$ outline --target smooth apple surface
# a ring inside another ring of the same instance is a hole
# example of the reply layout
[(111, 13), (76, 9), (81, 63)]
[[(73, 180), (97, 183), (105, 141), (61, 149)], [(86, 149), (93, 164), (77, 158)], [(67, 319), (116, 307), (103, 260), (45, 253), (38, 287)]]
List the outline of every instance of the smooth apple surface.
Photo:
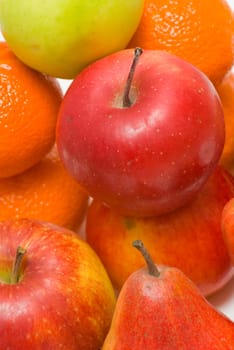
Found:
[(24, 62), (33, 68), (57, 77), (70, 79), (75, 77), (85, 66), (99, 58), (111, 53), (125, 48), (136, 29), (139, 23), (143, 10), (144, 0), (102, 0), (96, 1), (74, 0), (46, 0), (39, 3), (35, 0), (4, 0), (0, 2), (0, 24), (2, 33), (14, 53)]
[[(54, 350), (62, 349), (67, 350), (95, 350), (100, 348), (109, 327), (115, 305), (115, 296), (112, 286), (104, 268), (97, 256), (87, 243), (82, 240), (73, 232), (52, 225), (26, 219), (0, 222), (0, 334), (0, 349), (29, 350), (43, 350), (47, 349)], [(18, 282), (11, 283), (12, 266), (18, 245), (26, 250), (21, 265)]]
[(97, 200), (93, 201), (87, 212), (86, 235), (87, 241), (94, 249), (101, 259), (108, 272), (114, 286), (119, 291), (130, 274), (142, 266), (144, 262), (139, 253), (132, 249), (131, 242), (140, 238), (150, 250), (152, 257), (156, 264), (176, 267), (183, 271), (199, 288), (205, 296), (215, 292), (224, 286), (234, 273), (228, 252), (221, 230), (221, 219), (223, 207), (234, 195), (233, 178), (221, 168), (217, 167), (206, 184), (196, 198), (187, 206), (177, 210), (172, 213), (152, 218), (134, 218), (121, 215)]
[(177, 57), (162, 51), (143, 51), (138, 63), (130, 92), (131, 106), (123, 109), (123, 96), (126, 82), (133, 57), (133, 50), (123, 50), (106, 57), (92, 64), (78, 75), (65, 94), (58, 117), (57, 132), (57, 141), (59, 153), (66, 168), (87, 190), (93, 197), (103, 201), (125, 215), (146, 217), (153, 216), (172, 211), (186, 204), (199, 192), (216, 165), (222, 152), (224, 141), (224, 123), (223, 112), (218, 95), (208, 78), (193, 66)]

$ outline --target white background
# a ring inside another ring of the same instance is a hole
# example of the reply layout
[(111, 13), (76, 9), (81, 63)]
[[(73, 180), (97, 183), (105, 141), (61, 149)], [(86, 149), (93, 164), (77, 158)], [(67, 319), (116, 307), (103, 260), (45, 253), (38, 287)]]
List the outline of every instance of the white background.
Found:
[[(231, 281), (221, 290), (210, 297), (208, 299), (210, 302), (225, 314), (234, 321), (234, 276)], [(64, 91), (64, 93), (69, 85), (70, 85), (71, 81), (67, 80), (59, 80)], [(228, 0), (229, 3), (234, 10), (234, 0)], [(2, 40), (1, 33), (0, 35), (0, 40)]]

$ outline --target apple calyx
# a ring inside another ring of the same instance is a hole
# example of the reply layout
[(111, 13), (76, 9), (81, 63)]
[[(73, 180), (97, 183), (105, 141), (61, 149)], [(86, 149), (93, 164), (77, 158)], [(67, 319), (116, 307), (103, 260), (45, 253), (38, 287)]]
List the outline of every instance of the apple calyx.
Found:
[(134, 74), (135, 72), (136, 66), (143, 51), (141, 48), (137, 47), (134, 51), (134, 56), (127, 79), (124, 91), (123, 98), (123, 108), (126, 108), (131, 107), (132, 103), (133, 104), (131, 100), (130, 99), (130, 91), (133, 79)]
[(13, 264), (10, 281), (11, 284), (15, 284), (18, 283), (20, 274), (20, 270), (23, 258), (26, 252), (26, 249), (25, 249), (18, 245), (15, 257)]
[(140, 251), (147, 265), (149, 274), (153, 276), (158, 277), (160, 276), (160, 272), (159, 270), (153, 261), (149, 253), (145, 247), (142, 241), (140, 240), (137, 240), (133, 241), (132, 245)]

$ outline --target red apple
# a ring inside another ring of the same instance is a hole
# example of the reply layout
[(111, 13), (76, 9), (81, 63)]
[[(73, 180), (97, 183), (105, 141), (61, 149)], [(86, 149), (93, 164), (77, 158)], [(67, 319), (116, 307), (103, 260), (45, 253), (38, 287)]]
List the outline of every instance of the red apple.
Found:
[(216, 90), (206, 76), (195, 67), (179, 58), (166, 52), (158, 51), (146, 51), (140, 56), (141, 51), (136, 49), (132, 67), (133, 50), (124, 50), (99, 60), (81, 72), (72, 83), (64, 97), (58, 117), (57, 132), (57, 141), (59, 153), (66, 168), (92, 196), (104, 202), (125, 215), (146, 217), (153, 216), (172, 211), (188, 203), (197, 193), (210, 175), (218, 161), (222, 151), (224, 142), (224, 123), (222, 107)]
[(150, 250), (153, 259), (157, 264), (177, 267), (185, 273), (199, 288), (204, 295), (208, 295), (223, 287), (233, 274), (233, 270), (228, 252), (221, 231), (221, 218), (223, 207), (234, 194), (233, 178), (221, 167), (217, 167), (195, 199), (187, 206), (168, 214), (152, 218), (134, 218), (121, 215), (114, 210), (104, 205), (99, 200), (94, 200), (88, 209), (86, 229), (86, 239), (98, 254), (107, 270), (115, 288), (120, 290), (128, 276), (144, 264), (142, 257), (131, 248), (131, 241), (141, 239)]
[[(29, 350), (59, 350), (96, 350), (100, 348), (110, 325), (115, 305), (115, 296), (112, 286), (104, 268), (96, 254), (87, 243), (82, 240), (73, 232), (52, 225), (25, 219), (15, 221), (0, 222), (0, 349)], [(14, 258), (18, 247), (22, 247), (18, 250), (17, 259)]]
[(227, 248), (229, 252), (232, 263), (234, 266), (234, 198), (231, 198), (226, 204), (223, 209), (221, 225), (224, 238)]

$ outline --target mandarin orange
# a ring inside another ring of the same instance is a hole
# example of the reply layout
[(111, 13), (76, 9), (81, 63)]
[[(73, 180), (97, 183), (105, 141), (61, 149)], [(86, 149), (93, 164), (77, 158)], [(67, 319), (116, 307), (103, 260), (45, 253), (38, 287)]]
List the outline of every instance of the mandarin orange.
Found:
[(206, 74), (215, 84), (221, 81), (222, 78), (230, 68), (233, 62), (233, 14), (231, 9), (226, 0), (145, 0), (144, 10), (142, 18), (138, 28), (128, 46), (129, 47), (135, 47), (139, 46), (145, 49), (156, 49), (165, 50), (182, 58), (196, 66)]
[(37, 164), (21, 174), (8, 178), (0, 179), (0, 221), (16, 218), (27, 218), (45, 221), (74, 230), (78, 228), (84, 219), (88, 202), (88, 195), (82, 188), (67, 172), (64, 168), (57, 154), (56, 148), (53, 148), (51, 152)]
[(55, 129), (58, 111), (62, 98), (62, 91), (57, 80), (35, 71), (23, 64), (10, 50), (6, 42), (0, 42), (0, 178), (12, 176), (22, 172), (39, 162), (51, 149), (55, 140)]

